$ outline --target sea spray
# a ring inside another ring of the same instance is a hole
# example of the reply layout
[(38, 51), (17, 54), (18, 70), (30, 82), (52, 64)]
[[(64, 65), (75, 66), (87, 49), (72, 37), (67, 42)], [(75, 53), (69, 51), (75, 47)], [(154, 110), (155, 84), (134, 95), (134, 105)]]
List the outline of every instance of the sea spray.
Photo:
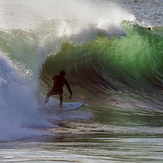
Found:
[(33, 131), (28, 130), (24, 127), (28, 127), (32, 126), (36, 127), (41, 126), (49, 126), (48, 123), (43, 120), (42, 120), (37, 111), (38, 106), (36, 98), (34, 93), (24, 80), (16, 71), (9, 59), (5, 58), (1, 55), (0, 58), (0, 111), (0, 121), (1, 125), (0, 130), (0, 140), (6, 140), (10, 139), (11, 140), (16, 138), (16, 139), (33, 135), (38, 135), (38, 133)]

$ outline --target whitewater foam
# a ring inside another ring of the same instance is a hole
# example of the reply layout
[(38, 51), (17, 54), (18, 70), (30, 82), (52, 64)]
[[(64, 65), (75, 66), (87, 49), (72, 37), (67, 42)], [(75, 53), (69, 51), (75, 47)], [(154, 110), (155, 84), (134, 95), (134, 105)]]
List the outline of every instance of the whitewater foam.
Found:
[(43, 120), (42, 120), (37, 111), (38, 107), (37, 101), (33, 90), (26, 84), (25, 83), (19, 74), (15, 71), (14, 67), (10, 61), (6, 58), (4, 58), (1, 54), (0, 57), (0, 108), (0, 123), (2, 124), (0, 128), (0, 140), (5, 140), (10, 139), (19, 138), (23, 136), (27, 137), (32, 134), (32, 135), (37, 133), (38, 132), (31, 131), (21, 126), (29, 126), (50, 126), (48, 123)]

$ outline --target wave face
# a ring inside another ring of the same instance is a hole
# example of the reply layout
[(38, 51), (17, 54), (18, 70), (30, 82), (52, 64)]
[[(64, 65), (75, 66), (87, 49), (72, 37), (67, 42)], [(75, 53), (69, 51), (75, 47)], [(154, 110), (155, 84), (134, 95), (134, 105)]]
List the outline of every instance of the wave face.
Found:
[[(94, 110), (99, 111), (100, 104), (105, 104), (105, 108), (112, 106), (117, 107), (121, 106), (122, 110), (126, 108), (125, 102), (129, 105), (125, 100), (132, 94), (134, 100), (144, 97), (144, 102), (136, 105), (136, 109), (144, 108), (148, 110), (151, 105), (150, 97), (154, 101), (154, 96), (161, 97), (162, 82), (163, 66), (162, 62), (163, 50), (163, 27), (153, 27), (153, 31), (148, 30), (135, 23), (136, 19), (132, 14), (113, 3), (93, 1), (88, 1), (78, 2), (71, 0), (65, 3), (61, 0), (57, 5), (49, 0), (51, 7), (47, 6), (47, 11), (44, 2), (40, 0), (40, 5), (45, 7), (42, 12), (47, 14), (38, 15), (35, 11), (40, 13), (39, 8), (34, 2), (28, 3), (24, 14), (29, 12), (31, 6), (31, 14), (41, 21), (35, 21), (27, 16), (27, 20), (23, 19), (26, 27), (22, 28), (22, 23), (17, 23), (16, 14), (14, 18), (15, 22), (9, 23), (13, 15), (6, 13), (6, 22), (1, 24), (0, 37), (0, 123), (5, 125), (0, 125), (0, 141), (18, 139), (35, 135), (45, 134), (32, 128), (52, 126), (47, 121), (47, 114), (41, 109), (47, 92), (53, 85), (51, 78), (62, 69), (66, 70), (68, 79), (72, 88), (74, 95), (73, 101), (84, 101)], [(74, 117), (72, 115), (67, 118), (90, 118), (93, 114), (84, 113)], [(104, 120), (107, 120), (106, 109), (100, 108), (101, 115), (105, 115)], [(20, 12), (24, 4), (20, 4), (15, 8)], [(59, 117), (53, 113), (53, 119), (64, 119), (65, 117)], [(1, 2), (0, 6), (5, 6), (5, 2)], [(158, 90), (155, 95), (153, 90)], [(72, 6), (80, 6), (80, 9)], [(158, 100), (161, 107), (161, 100)], [(153, 109), (155, 104), (149, 109)], [(55, 11), (51, 10), (55, 7)], [(67, 95), (66, 89), (65, 94)]]
[(83, 45), (75, 46), (68, 41), (63, 43), (61, 47), (61, 51), (56, 54), (57, 55), (52, 55), (46, 59), (46, 61), (43, 65), (42, 78), (45, 82), (49, 82), (44, 74), (51, 76), (55, 73), (58, 73), (60, 69), (66, 69), (68, 72), (68, 77), (69, 79), (76, 82), (81, 81), (79, 83), (81, 86), (83, 82), (85, 85), (87, 80), (94, 84), (103, 87), (110, 87), (114, 89), (117, 85), (117, 89), (121, 89), (121, 84), (135, 88), (142, 87), (147, 89), (155, 86), (158, 87), (162, 87), (162, 60), (163, 60), (162, 56), (163, 38), (162, 34), (157, 32), (158, 27), (154, 27), (154, 32), (128, 22), (124, 22), (120, 25), (124, 31), (118, 34), (118, 36), (112, 35), (107, 31), (98, 30), (95, 38), (87, 42)]

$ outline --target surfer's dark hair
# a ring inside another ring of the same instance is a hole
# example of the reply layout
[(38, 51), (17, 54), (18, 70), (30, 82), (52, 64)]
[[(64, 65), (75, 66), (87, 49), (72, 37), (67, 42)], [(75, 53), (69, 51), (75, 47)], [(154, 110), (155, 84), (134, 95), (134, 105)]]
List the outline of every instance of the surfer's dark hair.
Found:
[(62, 70), (60, 71), (60, 75), (65, 76), (66, 75), (66, 71)]

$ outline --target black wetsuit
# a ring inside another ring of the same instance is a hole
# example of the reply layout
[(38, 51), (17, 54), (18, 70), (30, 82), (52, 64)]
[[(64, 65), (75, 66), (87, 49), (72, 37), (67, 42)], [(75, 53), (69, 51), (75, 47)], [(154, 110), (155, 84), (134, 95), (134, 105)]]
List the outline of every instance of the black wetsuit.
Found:
[(62, 95), (63, 93), (63, 86), (66, 85), (71, 95), (72, 95), (72, 92), (68, 82), (63, 76), (59, 75), (55, 75), (52, 79), (54, 80), (54, 85), (51, 92), (52, 96), (53, 94)]
[(68, 82), (64, 77), (65, 76), (60, 75), (56, 75), (52, 78), (54, 81), (54, 85), (52, 89), (48, 92), (46, 98), (45, 97), (45, 102), (46, 104), (49, 100), (49, 97), (53, 95), (59, 95), (60, 97), (60, 105), (62, 108), (63, 94), (62, 96), (63, 92), (63, 86), (66, 85), (72, 97), (72, 92)]

